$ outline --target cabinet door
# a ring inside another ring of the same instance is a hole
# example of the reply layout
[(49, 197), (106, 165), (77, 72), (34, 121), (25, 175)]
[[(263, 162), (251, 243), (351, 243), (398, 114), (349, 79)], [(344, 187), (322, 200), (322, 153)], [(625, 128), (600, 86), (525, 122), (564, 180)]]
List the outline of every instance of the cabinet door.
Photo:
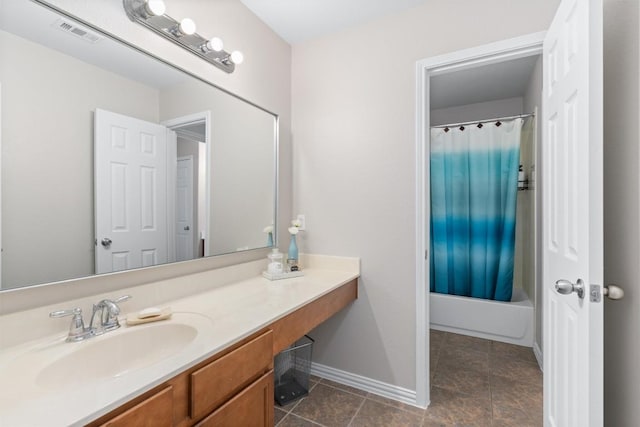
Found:
[(267, 371), (272, 368), (273, 359), (272, 348), (272, 332), (268, 331), (224, 356), (201, 368), (191, 374), (191, 418), (199, 419), (213, 411), (230, 398), (260, 377)]
[(198, 424), (197, 427), (235, 427), (239, 426), (248, 427), (269, 427), (273, 426), (274, 420), (273, 387), (274, 389), (273, 376), (273, 369), (238, 394), (228, 402)]
[(173, 425), (173, 388), (170, 385), (161, 391), (121, 414), (104, 423), (102, 426), (109, 427), (169, 427)]

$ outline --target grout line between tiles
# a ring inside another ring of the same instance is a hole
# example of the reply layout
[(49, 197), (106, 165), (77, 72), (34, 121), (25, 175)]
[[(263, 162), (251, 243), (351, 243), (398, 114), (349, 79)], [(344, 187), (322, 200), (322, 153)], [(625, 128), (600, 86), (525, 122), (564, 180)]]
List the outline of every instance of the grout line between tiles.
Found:
[(489, 390), (490, 408), (491, 412), (490, 413), (490, 422), (492, 427), (495, 424), (493, 395), (494, 391), (493, 381), (492, 368), (491, 360), (489, 360), (488, 368), (487, 370), (487, 374), (489, 378)]
[(355, 418), (356, 418), (367, 399), (365, 396), (362, 401), (354, 415), (352, 417), (350, 421), (347, 426), (348, 427), (350, 427), (352, 424)]
[(351, 391), (343, 389), (338, 386), (335, 386), (328, 384), (323, 383), (322, 385), (326, 387), (332, 388), (332, 389), (347, 393), (351, 394), (358, 397), (366, 398), (366, 395), (363, 396), (363, 395), (355, 393)]
[[(492, 426), (496, 425), (494, 404), (495, 382), (496, 377), (505, 378), (515, 382), (520, 382), (525, 384), (529, 383), (533, 383), (533, 381), (521, 380), (523, 379), (515, 380), (510, 377), (500, 375), (499, 373), (494, 373), (492, 369), (491, 359), (495, 359), (499, 360), (503, 358), (517, 361), (525, 364), (538, 365), (534, 362), (512, 355), (497, 353), (493, 350), (494, 346), (494, 342), (492, 339), (488, 353), (471, 348), (465, 348), (448, 343), (451, 334), (445, 333), (441, 344), (437, 352), (436, 352), (438, 359), (432, 373), (433, 375), (432, 379), (438, 371), (442, 368), (440, 365), (441, 354), (444, 350), (445, 347), (452, 348), (459, 348), (468, 351), (486, 354), (490, 358), (487, 370), (483, 372), (489, 377), (489, 396), (491, 413), (490, 411), (490, 422)], [(427, 412), (425, 411), (423, 416), (422, 423), (427, 419)], [(433, 381), (429, 384), (433, 387)]]
[(321, 381), (321, 378), (318, 382), (313, 381), (313, 383), (309, 389), (309, 395), (306, 396), (297, 400), (295, 404), (288, 410), (281, 409), (283, 407), (275, 406), (286, 414), (274, 427), (276, 427), (281, 424), (284, 420), (286, 418), (290, 415), (300, 418), (313, 423), (317, 425), (321, 425), (316, 422), (312, 421), (293, 413), (292, 411), (306, 398), (309, 396), (312, 391)]
[(324, 425), (319, 423), (296, 414), (290, 413), (282, 420), (290, 416), (292, 417), (299, 418), (306, 421), (318, 426), (322, 427), (326, 427)]

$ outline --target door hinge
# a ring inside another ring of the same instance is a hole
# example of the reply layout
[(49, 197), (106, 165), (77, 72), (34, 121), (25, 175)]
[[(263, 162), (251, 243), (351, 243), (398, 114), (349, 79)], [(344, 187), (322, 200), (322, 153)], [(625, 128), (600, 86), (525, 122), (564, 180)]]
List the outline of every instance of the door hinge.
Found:
[(425, 260), (428, 260), (428, 250), (425, 250)]
[(601, 301), (601, 289), (600, 285), (592, 285), (594, 284), (590, 285), (590, 301), (596, 303), (602, 302)]

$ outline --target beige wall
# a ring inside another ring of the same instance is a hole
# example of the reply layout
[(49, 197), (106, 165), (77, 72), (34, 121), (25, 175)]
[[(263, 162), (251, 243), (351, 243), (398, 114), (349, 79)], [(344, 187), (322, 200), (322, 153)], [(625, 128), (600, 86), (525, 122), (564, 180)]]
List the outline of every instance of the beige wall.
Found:
[(558, 0), (539, 2), (434, 0), (412, 9), (332, 35), (293, 46), (293, 79), (294, 211), (306, 214), (307, 230), (300, 240), (305, 252), (361, 256), (362, 273), (359, 298), (352, 308), (331, 319), (315, 331), (316, 345), (313, 356), (316, 362), (415, 391), (416, 358), (415, 272), (415, 62), (420, 59), (521, 35), (545, 30), (551, 22)]
[(430, 124), (434, 126), (452, 123), (464, 122), (476, 120), (486, 120), (490, 119), (521, 114), (523, 113), (523, 101), (522, 97), (509, 98), (470, 104), (431, 110), (430, 115)]
[(200, 162), (199, 155), (201, 143), (188, 139), (177, 136), (177, 158), (191, 156), (193, 159), (192, 181), (193, 185), (193, 201), (192, 205), (193, 213), (191, 220), (191, 227), (194, 233), (193, 244), (193, 251), (194, 257), (198, 257), (198, 253), (200, 238), (200, 230), (197, 225), (198, 223), (199, 204), (202, 203), (199, 199), (199, 194), (200, 194), (198, 186), (199, 180), (199, 166)]
[(197, 81), (191, 81), (160, 92), (160, 119), (164, 121), (204, 111), (210, 112), (211, 169), (210, 173), (211, 205), (209, 210), (210, 220), (210, 239), (206, 244), (211, 254), (221, 254), (234, 252), (241, 248), (265, 247), (268, 236), (262, 230), (273, 223), (275, 193), (274, 189), (275, 163), (274, 130), (275, 120), (274, 116), (243, 101), (228, 95)]
[[(518, 191), (517, 202), (516, 229), (514, 267), (514, 288), (522, 288), (526, 293), (531, 301), (534, 302), (534, 279), (533, 275), (534, 267), (534, 235), (533, 222), (535, 217), (533, 211), (534, 207), (533, 203), (534, 193), (533, 187), (525, 191)], [(534, 118), (528, 118), (523, 123), (520, 148), (520, 163), (523, 167), (528, 179), (531, 174), (531, 168), (533, 163), (531, 154), (535, 146), (534, 135)]]
[(534, 167), (528, 170), (528, 175), (530, 191), (524, 192), (524, 195), (520, 198), (520, 202), (526, 205), (526, 211), (528, 215), (526, 222), (529, 228), (527, 235), (531, 238), (524, 243), (524, 252), (529, 260), (525, 264), (524, 275), (530, 278), (530, 282), (526, 290), (535, 307), (535, 335), (534, 340), (539, 349), (542, 350), (542, 335), (543, 329), (542, 325), (543, 313), (542, 282), (537, 279), (541, 277), (542, 269), (542, 258), (539, 246), (534, 245), (536, 241), (542, 242), (541, 226), (542, 220), (541, 202), (542, 198), (540, 178), (543, 165), (536, 163), (536, 156), (541, 150), (540, 139), (542, 135), (542, 114), (541, 110), (542, 82), (542, 57), (540, 57), (535, 64), (523, 102), (523, 111), (528, 112), (534, 112), (538, 108), (537, 113), (533, 143), (527, 154), (530, 160), (526, 162)]
[(640, 285), (638, 279), (640, 272), (640, 220), (639, 195), (640, 181), (639, 166), (640, 108), (639, 21), (638, 0), (605, 0), (604, 5), (604, 38), (604, 184), (605, 282), (621, 285), (625, 291), (625, 299), (618, 301), (605, 300), (605, 393), (605, 426), (627, 427), (636, 426), (640, 417), (640, 371), (637, 364), (640, 359)]
[(94, 273), (93, 126), (93, 112), (99, 108), (154, 122), (158, 120), (158, 94), (157, 90), (9, 33), (0, 30), (0, 81), (3, 85), (2, 200), (2, 289), (90, 275)]
[[(176, 17), (191, 16), (197, 23), (199, 33), (208, 36), (221, 36), (228, 48), (242, 50), (245, 55), (245, 62), (232, 74), (226, 74), (197, 57), (139, 25), (128, 20), (120, 1), (88, 2), (84, 0), (51, 0), (49, 3), (136, 45), (189, 71), (212, 83), (252, 101), (280, 115), (280, 181), (279, 192), (280, 230), (285, 230), (291, 215), (291, 149), (290, 140), (291, 92), (291, 48), (242, 4), (239, 0), (202, 1), (192, 0), (169, 3), (167, 13)], [(3, 296), (0, 312), (8, 312), (66, 300), (71, 296), (75, 297), (159, 279), (235, 263), (244, 260), (266, 256), (266, 250), (244, 254), (200, 260), (168, 266), (161, 266), (141, 272), (126, 272), (108, 276), (75, 281), (49, 289), (25, 289), (18, 292)], [(281, 249), (287, 246), (283, 240)]]

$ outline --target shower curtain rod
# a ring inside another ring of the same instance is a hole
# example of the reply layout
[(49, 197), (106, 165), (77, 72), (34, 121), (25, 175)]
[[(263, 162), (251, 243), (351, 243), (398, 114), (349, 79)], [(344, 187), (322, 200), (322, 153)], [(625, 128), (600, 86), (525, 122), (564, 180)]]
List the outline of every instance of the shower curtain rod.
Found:
[(505, 117), (496, 118), (483, 120), (470, 121), (466, 122), (454, 123), (432, 126), (432, 128), (440, 128), (455, 127), (460, 126), (477, 124), (486, 123), (497, 121), (504, 121), (519, 118), (523, 118), (535, 116), (535, 113), (527, 113), (529, 114), (524, 114)]

